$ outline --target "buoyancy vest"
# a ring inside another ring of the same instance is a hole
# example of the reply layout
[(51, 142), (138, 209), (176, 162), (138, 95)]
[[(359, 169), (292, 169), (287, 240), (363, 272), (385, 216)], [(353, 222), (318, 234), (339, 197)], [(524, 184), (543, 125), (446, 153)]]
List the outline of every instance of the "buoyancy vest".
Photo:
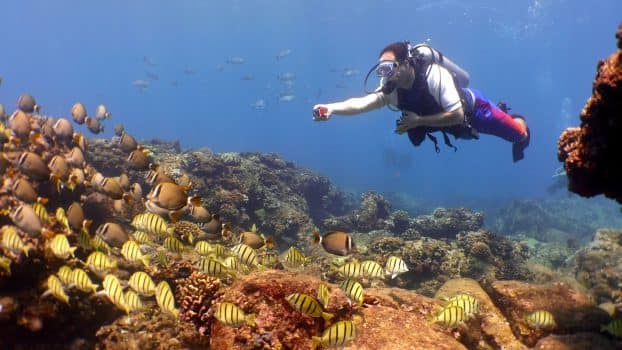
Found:
[[(444, 109), (430, 93), (427, 80), (431, 63), (421, 60), (414, 59), (410, 63), (414, 65), (415, 71), (415, 79), (413, 84), (409, 89), (396, 88), (398, 107), (402, 111), (407, 110), (423, 116), (441, 113)], [(447, 134), (453, 135), (455, 139), (479, 139), (477, 131), (473, 129), (468, 121), (472, 112), (472, 101), (467, 100), (472, 96), (467, 96), (464, 90), (458, 87), (454, 77), (454, 85), (458, 91), (465, 116), (463, 124), (446, 127), (425, 127), (427, 132), (427, 137), (434, 143), (436, 152), (440, 152), (437, 140), (431, 133), (438, 131), (442, 132), (445, 144), (456, 151), (458, 149), (451, 142)]]

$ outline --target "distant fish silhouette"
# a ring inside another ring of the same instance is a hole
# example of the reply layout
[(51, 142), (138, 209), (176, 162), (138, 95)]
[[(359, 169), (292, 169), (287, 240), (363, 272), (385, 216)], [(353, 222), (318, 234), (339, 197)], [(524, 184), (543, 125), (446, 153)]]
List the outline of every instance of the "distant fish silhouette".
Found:
[(193, 69), (189, 67), (188, 67), (184, 69), (184, 74), (188, 75), (192, 75), (196, 74), (196, 71)]
[(251, 74), (247, 74), (243, 76), (242, 77), (241, 79), (246, 81), (250, 81), (255, 79), (255, 76)]
[(291, 54), (292, 52), (292, 50), (290, 49), (285, 49), (281, 51), (276, 55), (276, 59), (279, 60)]
[(297, 79), (295, 74), (290, 72), (285, 72), (287, 73), (284, 73), (277, 75), (277, 79), (281, 81), (282, 82), (291, 82)]
[(156, 65), (154, 61), (150, 58), (148, 56), (144, 56), (143, 58), (143, 62), (148, 65), (153, 66), (155, 66)]
[(361, 72), (359, 70), (355, 69), (345, 68), (342, 74), (345, 77), (352, 77), (357, 75)]
[(150, 80), (155, 81), (159, 80), (159, 75), (155, 74), (157, 73), (150, 72), (146, 72), (146, 75)]
[(226, 60), (226, 63), (231, 64), (244, 64), (245, 62), (244, 58), (236, 56), (232, 57), (231, 57)]
[(256, 110), (261, 110), (265, 109), (266, 105), (266, 104), (265, 100), (261, 99), (259, 99), (250, 105), (251, 107), (252, 108)]
[(149, 82), (144, 80), (134, 80), (131, 84), (142, 91), (150, 86)]
[(278, 98), (279, 102), (283, 102), (285, 103), (290, 102), (294, 100), (296, 96), (294, 94), (288, 93), (281, 93)]

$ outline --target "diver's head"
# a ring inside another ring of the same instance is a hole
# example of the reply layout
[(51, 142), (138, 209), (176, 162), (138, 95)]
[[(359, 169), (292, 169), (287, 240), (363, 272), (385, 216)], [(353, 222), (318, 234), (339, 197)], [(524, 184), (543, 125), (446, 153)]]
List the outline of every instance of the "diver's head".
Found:
[(380, 53), (379, 58), (379, 62), (376, 69), (376, 74), (380, 77), (386, 80), (387, 83), (393, 83), (398, 87), (406, 89), (410, 87), (414, 81), (415, 76), (414, 68), (409, 59), (407, 42), (397, 42), (387, 45)]

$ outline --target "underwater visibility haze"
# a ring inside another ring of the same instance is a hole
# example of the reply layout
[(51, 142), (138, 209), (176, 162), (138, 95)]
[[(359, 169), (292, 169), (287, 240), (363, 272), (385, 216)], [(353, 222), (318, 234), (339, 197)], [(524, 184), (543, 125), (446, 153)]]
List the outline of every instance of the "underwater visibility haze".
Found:
[[(0, 31), (0, 233), (0, 349), (18, 349), (316, 349), (345, 347), (354, 349), (622, 349), (621, 236), (620, 197), (604, 188), (615, 181), (587, 186), (583, 171), (601, 163), (580, 158), (615, 153), (616, 137), (590, 137), (588, 133), (617, 128), (622, 71), (615, 35), (621, 20), (622, 2), (614, 0), (442, 1), (400, 0), (370, 1), (82, 1), (6, 1), (0, 4), (4, 30)], [(326, 122), (314, 121), (314, 107), (363, 96), (382, 83), (374, 68), (385, 45), (405, 41), (429, 44), (470, 74), (469, 85), (495, 103), (503, 101), (529, 126), (530, 141), (521, 161), (512, 160), (512, 143), (483, 132), (478, 140), (454, 140), (454, 151), (437, 132), (439, 153), (429, 138), (413, 147), (407, 135), (394, 132), (402, 112), (386, 107), (351, 116), (333, 114)], [(604, 118), (602, 130), (589, 124)], [(589, 148), (595, 138), (605, 146)], [(603, 179), (619, 173), (602, 171)]]

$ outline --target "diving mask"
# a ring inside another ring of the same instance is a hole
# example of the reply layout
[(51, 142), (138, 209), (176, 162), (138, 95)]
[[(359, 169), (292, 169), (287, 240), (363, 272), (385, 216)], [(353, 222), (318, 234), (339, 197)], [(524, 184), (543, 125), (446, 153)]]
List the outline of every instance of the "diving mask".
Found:
[(377, 76), (381, 77), (386, 78), (393, 76), (397, 70), (398, 66), (399, 66), (398, 62), (394, 61), (382, 61), (377, 65), (376, 72)]

